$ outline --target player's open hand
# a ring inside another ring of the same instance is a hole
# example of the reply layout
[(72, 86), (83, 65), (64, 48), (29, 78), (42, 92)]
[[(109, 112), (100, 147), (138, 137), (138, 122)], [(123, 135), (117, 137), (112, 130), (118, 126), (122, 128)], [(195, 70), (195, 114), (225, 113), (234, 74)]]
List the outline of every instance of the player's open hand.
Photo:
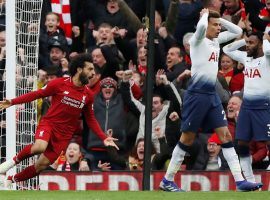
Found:
[(115, 141), (119, 140), (117, 138), (113, 138), (112, 135), (113, 134), (112, 129), (109, 129), (107, 132), (108, 137), (103, 141), (105, 146), (110, 146), (115, 147), (118, 151), (119, 149), (119, 147), (115, 144), (114, 140)]
[(7, 108), (11, 106), (12, 104), (11, 105), (11, 100), (5, 99), (6, 100), (0, 101), (0, 110), (6, 109)]

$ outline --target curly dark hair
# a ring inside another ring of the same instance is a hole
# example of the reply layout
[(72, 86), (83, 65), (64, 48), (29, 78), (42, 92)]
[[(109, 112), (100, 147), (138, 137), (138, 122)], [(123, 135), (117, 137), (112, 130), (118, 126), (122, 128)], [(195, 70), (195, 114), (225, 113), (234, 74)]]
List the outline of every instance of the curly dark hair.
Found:
[(92, 59), (90, 54), (85, 53), (81, 54), (80, 54), (74, 57), (71, 61), (69, 67), (69, 71), (72, 78), (77, 72), (77, 68), (84, 68), (85, 66), (85, 62), (89, 62), (92, 63)]
[(263, 39), (264, 33), (260, 31), (251, 31), (247, 33), (248, 38), (249, 37), (253, 35), (254, 36), (256, 36), (262, 43)]

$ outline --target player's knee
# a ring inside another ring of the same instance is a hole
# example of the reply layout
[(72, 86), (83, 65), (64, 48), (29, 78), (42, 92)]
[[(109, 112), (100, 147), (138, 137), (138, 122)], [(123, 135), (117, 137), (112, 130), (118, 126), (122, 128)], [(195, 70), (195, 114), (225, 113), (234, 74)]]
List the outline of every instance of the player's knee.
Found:
[(31, 149), (31, 152), (34, 154), (39, 154), (43, 153), (46, 149), (46, 146), (40, 145), (38, 145), (34, 144)]
[(222, 144), (225, 143), (230, 142), (232, 141), (232, 137), (228, 129), (223, 129), (225, 130), (216, 131), (217, 134)]
[(233, 141), (232, 140), (231, 134), (228, 132), (229, 133), (225, 135), (227, 136), (220, 138), (222, 144), (225, 143)]
[(181, 137), (180, 138), (180, 142), (184, 144), (184, 145), (191, 146), (193, 143), (195, 139), (195, 135), (196, 137), (195, 133), (182, 133)]
[(179, 141), (178, 144), (180, 148), (191, 155), (194, 153), (192, 153), (193, 151), (192, 147), (190, 144), (189, 146), (185, 144), (184, 144)]
[(44, 170), (48, 168), (47, 167), (50, 165), (48, 164), (42, 163), (44, 164), (37, 163), (35, 166), (36, 172), (39, 173)]
[(35, 168), (37, 173), (38, 173), (46, 169), (47, 169), (50, 164), (51, 163), (47, 160), (41, 159), (43, 160), (38, 160), (35, 164)]
[(238, 149), (239, 156), (242, 157), (246, 157), (250, 156), (250, 152), (249, 147), (248, 145), (238, 145), (237, 149)]

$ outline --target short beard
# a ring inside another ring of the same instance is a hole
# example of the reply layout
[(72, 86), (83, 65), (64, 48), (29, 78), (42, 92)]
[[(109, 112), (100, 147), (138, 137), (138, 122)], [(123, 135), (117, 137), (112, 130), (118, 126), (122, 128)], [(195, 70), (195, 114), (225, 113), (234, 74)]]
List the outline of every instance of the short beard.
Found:
[(82, 72), (79, 76), (79, 79), (82, 84), (83, 85), (87, 85), (89, 82), (89, 80), (87, 76), (83, 73)]

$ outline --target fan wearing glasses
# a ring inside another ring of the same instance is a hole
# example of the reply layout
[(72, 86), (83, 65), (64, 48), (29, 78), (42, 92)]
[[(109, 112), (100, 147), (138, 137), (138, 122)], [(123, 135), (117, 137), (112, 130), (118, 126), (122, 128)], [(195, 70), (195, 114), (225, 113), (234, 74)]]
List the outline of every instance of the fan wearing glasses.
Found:
[[(109, 133), (113, 135), (118, 139), (117, 143), (120, 149), (118, 152), (120, 156), (125, 153), (126, 145), (126, 134), (127, 136), (126, 123), (127, 113), (125, 112), (124, 105), (121, 93), (117, 92), (117, 83), (114, 79), (110, 77), (106, 77), (100, 81), (100, 92), (96, 96), (94, 100), (93, 108), (95, 116), (100, 125), (103, 130), (113, 130)], [(121, 166), (121, 164), (112, 161), (110, 154), (108, 154), (108, 150), (98, 139), (91, 130), (85, 127), (84, 132), (84, 136), (83, 141), (88, 141), (84, 146), (85, 153), (84, 159), (89, 163), (92, 170), (98, 170), (98, 163), (111, 163), (111, 170), (121, 170), (127, 167), (125, 165)]]

